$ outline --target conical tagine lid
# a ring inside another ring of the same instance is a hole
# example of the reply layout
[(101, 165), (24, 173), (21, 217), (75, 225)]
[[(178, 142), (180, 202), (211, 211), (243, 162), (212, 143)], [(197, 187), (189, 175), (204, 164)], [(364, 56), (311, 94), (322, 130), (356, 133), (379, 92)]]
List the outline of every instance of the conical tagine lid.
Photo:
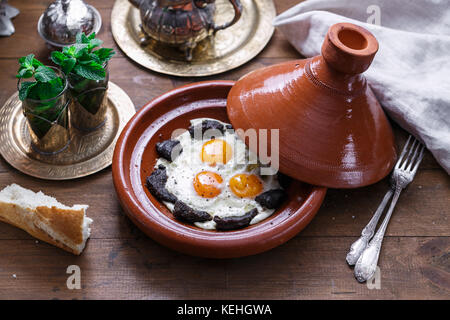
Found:
[[(387, 175), (393, 167), (396, 157), (392, 129), (381, 107), (365, 79), (361, 74), (369, 67), (378, 49), (378, 42), (370, 32), (358, 26), (347, 23), (339, 23), (330, 27), (322, 47), (322, 55), (307, 59), (288, 62), (253, 71), (239, 80), (230, 91), (227, 101), (227, 110), (230, 121), (237, 130), (238, 134), (263, 161), (268, 161), (267, 150), (262, 153), (261, 144), (266, 142), (271, 153), (279, 151), (279, 170), (293, 178), (313, 184), (336, 188), (351, 188), (364, 186), (377, 182)], [(259, 150), (248, 142), (248, 129), (257, 131)], [(270, 141), (278, 128), (279, 141)], [(262, 134), (260, 129), (268, 129), (268, 138)]]

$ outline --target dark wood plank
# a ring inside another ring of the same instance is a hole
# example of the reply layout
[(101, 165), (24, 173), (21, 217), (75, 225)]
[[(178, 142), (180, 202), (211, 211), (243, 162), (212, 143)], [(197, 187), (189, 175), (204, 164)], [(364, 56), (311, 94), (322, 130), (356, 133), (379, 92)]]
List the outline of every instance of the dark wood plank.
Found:
[[(432, 170), (421, 170), (408, 188), (402, 194), (396, 207), (387, 230), (387, 235), (396, 236), (429, 236), (433, 235), (450, 236), (450, 224), (448, 214), (450, 180), (445, 173)], [(369, 221), (382, 199), (389, 186), (387, 178), (375, 185), (351, 190), (345, 190), (329, 189), (325, 201), (317, 216), (305, 231), (304, 235), (328, 235), (333, 236), (337, 235), (344, 236), (358, 235), (362, 229)]]
[[(43, 243), (36, 243), (32, 240), (22, 240), (0, 241), (1, 262), (0, 275), (1, 282), (0, 299), (18, 298), (23, 299), (182, 299), (384, 299), (450, 299), (450, 271), (448, 262), (450, 246), (450, 238), (430, 237), (390, 237), (386, 239), (380, 261), (381, 288), (369, 290), (365, 284), (360, 284), (354, 280), (352, 269), (345, 264), (345, 252), (349, 243), (355, 238), (311, 238), (297, 237), (276, 250), (246, 258), (227, 260), (217, 260), (189, 257), (164, 248), (145, 238), (124, 241), (112, 239), (90, 240), (86, 251), (78, 258)], [(66, 286), (67, 277), (66, 270), (69, 265), (78, 265), (81, 270), (81, 290), (68, 290)]]
[[(10, 167), (8, 172), (0, 173), (0, 189), (13, 182), (36, 191), (42, 190), (46, 193), (55, 197), (63, 203), (69, 205), (80, 203), (90, 204), (88, 215), (94, 219), (94, 223), (92, 237), (96, 239), (132, 239), (138, 236), (144, 236), (124, 215), (118, 202), (112, 182), (111, 169), (106, 169), (92, 176), (67, 182), (57, 182), (41, 180), (27, 176)], [(420, 170), (415, 180), (401, 196), (387, 231), (388, 236), (450, 236), (450, 223), (448, 215), (449, 197), (449, 178), (439, 170)], [(387, 181), (383, 180), (377, 184), (363, 188), (351, 190), (329, 190), (326, 198), (316, 217), (308, 227), (301, 234), (309, 237), (332, 236), (352, 237), (359, 235), (362, 229), (368, 221), (384, 195), (388, 187)], [(0, 239), (30, 239), (27, 233), (0, 222)]]

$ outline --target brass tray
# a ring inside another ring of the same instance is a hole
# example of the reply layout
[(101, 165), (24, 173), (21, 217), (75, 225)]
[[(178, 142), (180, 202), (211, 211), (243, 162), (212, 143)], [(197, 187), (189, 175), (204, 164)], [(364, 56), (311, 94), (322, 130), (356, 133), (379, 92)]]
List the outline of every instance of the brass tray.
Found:
[(107, 93), (107, 109), (106, 122), (100, 129), (88, 133), (79, 131), (71, 126), (71, 141), (68, 147), (63, 151), (54, 155), (43, 155), (34, 151), (31, 145), (31, 139), (22, 110), (22, 105), (17, 92), (9, 98), (0, 110), (0, 153), (7, 162), (21, 172), (38, 178), (52, 180), (64, 180), (82, 177), (95, 173), (111, 164), (114, 148), (119, 135), (125, 125), (135, 112), (134, 104), (125, 92), (119, 87), (110, 81)]
[[(272, 0), (241, 0), (243, 11), (240, 20), (234, 25), (224, 30), (218, 31), (214, 37), (205, 39), (197, 45), (193, 53), (193, 60), (189, 62), (184, 61), (184, 53), (174, 48), (153, 41), (145, 47), (140, 46), (139, 40), (142, 35), (140, 26), (141, 20), (139, 10), (132, 6), (128, 0), (116, 0), (112, 11), (111, 18), (112, 33), (116, 42), (126, 55), (139, 64), (149, 69), (166, 74), (180, 76), (206, 76), (221, 73), (239, 66), (247, 62), (257, 55), (268, 43), (274, 31), (272, 21), (276, 14), (275, 6)], [(218, 25), (231, 20), (234, 13), (228, 0), (216, 0), (216, 12), (221, 13), (216, 15), (215, 20)]]

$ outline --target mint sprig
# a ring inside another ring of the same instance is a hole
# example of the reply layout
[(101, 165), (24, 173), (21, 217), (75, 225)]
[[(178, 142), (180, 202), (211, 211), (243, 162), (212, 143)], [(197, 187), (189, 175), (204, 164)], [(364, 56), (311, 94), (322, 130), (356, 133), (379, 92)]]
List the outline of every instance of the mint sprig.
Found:
[(20, 79), (26, 79), (34, 77), (35, 81), (23, 81), (19, 89), (19, 99), (23, 101), (28, 98), (36, 100), (46, 100), (57, 96), (64, 88), (62, 79), (56, 75), (54, 70), (46, 66), (34, 57), (34, 54), (29, 54), (28, 56), (19, 58), (19, 62), (20, 66), (16, 77)]
[(78, 33), (76, 37), (76, 43), (71, 46), (63, 48), (62, 52), (57, 51), (51, 52), (51, 58), (54, 63), (60, 66), (64, 73), (68, 74), (72, 72), (84, 78), (92, 80), (104, 80), (106, 76), (106, 72), (104, 66), (109, 59), (115, 54), (114, 50), (109, 48), (101, 48), (94, 50), (96, 48), (102, 45), (103, 41), (95, 38), (95, 32), (88, 36), (83, 33)]
[(31, 89), (35, 86), (36, 86), (37, 82), (33, 81), (29, 81), (25, 82), (22, 82), (21, 86), (19, 90), (19, 98), (21, 101), (25, 100), (28, 96), (30, 92)]

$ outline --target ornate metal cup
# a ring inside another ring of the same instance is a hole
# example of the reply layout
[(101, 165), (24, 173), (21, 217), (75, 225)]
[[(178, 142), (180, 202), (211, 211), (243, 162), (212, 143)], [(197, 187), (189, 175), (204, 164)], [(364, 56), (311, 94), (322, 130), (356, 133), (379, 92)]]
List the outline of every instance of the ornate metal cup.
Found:
[[(26, 98), (22, 103), (23, 112), (26, 118), (31, 139), (31, 147), (37, 152), (43, 154), (55, 154), (64, 150), (70, 144), (70, 139), (67, 90), (68, 86), (67, 80), (64, 74), (57, 68), (53, 67), (49, 67), (56, 71), (54, 72), (64, 80), (64, 88), (62, 92), (53, 98), (45, 100), (37, 100)], [(18, 83), (18, 89), (22, 81), (21, 78)]]
[(71, 95), (70, 112), (71, 122), (74, 127), (83, 131), (93, 131), (103, 126), (106, 120), (107, 103), (106, 102), (106, 93), (108, 88), (109, 74), (108, 66), (107, 63), (104, 67), (106, 72), (105, 80), (90, 80), (73, 73), (68, 74), (69, 90)]

